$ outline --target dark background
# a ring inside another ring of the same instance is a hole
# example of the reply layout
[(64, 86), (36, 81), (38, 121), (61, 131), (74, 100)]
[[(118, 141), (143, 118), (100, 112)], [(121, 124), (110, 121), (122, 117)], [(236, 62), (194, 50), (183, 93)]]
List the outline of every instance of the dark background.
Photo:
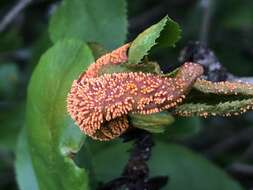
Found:
[[(228, 71), (238, 76), (248, 76), (253, 75), (253, 0), (162, 0), (158, 1), (150, 0), (128, 0), (128, 11), (129, 27), (128, 40), (130, 41), (135, 38), (138, 34), (150, 25), (155, 23), (167, 14), (176, 21), (178, 22), (182, 29), (182, 37), (174, 49), (160, 51), (155, 53), (154, 57), (161, 65), (164, 71), (168, 71), (179, 64), (178, 58), (181, 50), (191, 41), (200, 41), (208, 46), (216, 55), (221, 63), (226, 67)], [(24, 116), (24, 109), (27, 85), (33, 69), (36, 65), (40, 56), (51, 44), (47, 32), (49, 18), (59, 1), (47, 0), (34, 0), (29, 3), (25, 9), (12, 19), (8, 25), (0, 29), (0, 189), (17, 189), (14, 170), (15, 148), (18, 133), (23, 124)], [(253, 115), (251, 112), (238, 117), (224, 118), (219, 117), (202, 120), (204, 119), (195, 118), (194, 122), (185, 120), (182, 121), (184, 125), (193, 125), (194, 130), (190, 133), (186, 135), (182, 134), (180, 138), (171, 138), (179, 143), (182, 143), (213, 161), (241, 183), (247, 189), (253, 188)], [(17, 1), (4, 0), (0, 0), (0, 22), (11, 9), (17, 5)]]

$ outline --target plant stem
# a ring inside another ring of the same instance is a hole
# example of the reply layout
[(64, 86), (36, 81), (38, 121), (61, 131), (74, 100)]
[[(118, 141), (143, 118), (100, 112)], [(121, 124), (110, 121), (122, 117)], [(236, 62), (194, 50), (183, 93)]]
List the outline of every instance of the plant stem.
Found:
[(20, 1), (16, 3), (13, 7), (3, 18), (0, 22), (0, 32), (3, 32), (8, 25), (16, 18), (18, 14), (30, 4), (32, 0), (20, 0)]
[(123, 188), (131, 190), (139, 189), (158, 190), (162, 188), (167, 183), (168, 177), (166, 176), (160, 176), (149, 178), (149, 170), (147, 162), (151, 155), (151, 149), (154, 145), (151, 133), (138, 129), (133, 131), (133, 133), (128, 133), (124, 135), (125, 141), (134, 140), (133, 148), (131, 152), (130, 157), (127, 163), (121, 176), (103, 185), (99, 190), (118, 190)]
[(202, 44), (206, 45), (208, 44), (208, 40), (210, 24), (213, 11), (213, 4), (214, 0), (200, 0), (200, 6), (202, 7), (203, 17), (203, 18), (200, 31), (200, 39), (199, 39)]

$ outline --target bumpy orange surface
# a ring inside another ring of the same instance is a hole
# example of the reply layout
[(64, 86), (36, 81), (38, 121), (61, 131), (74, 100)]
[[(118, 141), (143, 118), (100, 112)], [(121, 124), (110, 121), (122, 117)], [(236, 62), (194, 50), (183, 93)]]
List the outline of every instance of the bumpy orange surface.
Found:
[(128, 113), (149, 114), (156, 113), (166, 109), (174, 107), (183, 100), (190, 89), (193, 83), (203, 72), (202, 66), (192, 63), (185, 63), (179, 70), (176, 77), (172, 78), (146, 73), (139, 72), (123, 73), (105, 74), (101, 76), (97, 76), (101, 67), (107, 64), (118, 64), (127, 61), (127, 50), (130, 44), (128, 44), (108, 54), (103, 56), (90, 66), (88, 70), (79, 77), (79, 79), (74, 81), (73, 83), (67, 99), (67, 109), (73, 119), (83, 132), (95, 139), (104, 140), (110, 140), (120, 135), (126, 131), (129, 126), (127, 118)]

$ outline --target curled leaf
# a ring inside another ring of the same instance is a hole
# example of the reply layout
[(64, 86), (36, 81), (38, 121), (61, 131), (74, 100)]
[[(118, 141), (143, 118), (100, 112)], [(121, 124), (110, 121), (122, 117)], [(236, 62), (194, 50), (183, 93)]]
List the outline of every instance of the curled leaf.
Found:
[(164, 111), (163, 112), (157, 113), (152, 114), (147, 116), (147, 115), (134, 114), (130, 114), (130, 121), (131, 125), (138, 128), (143, 129), (152, 133), (161, 133), (165, 131), (167, 127), (173, 123), (174, 121), (174, 119), (168, 112)]
[(248, 98), (250, 99), (239, 100), (220, 102), (212, 104), (208, 103), (186, 103), (176, 107), (175, 112), (177, 115), (184, 116), (194, 116), (194, 115), (207, 117), (208, 116), (217, 116), (217, 115), (221, 116), (225, 116), (238, 115), (244, 113), (248, 110), (252, 109), (253, 107), (253, 98)]
[(205, 80), (199, 79), (198, 81), (197, 79), (194, 85), (194, 88), (204, 93), (221, 94), (226, 95), (235, 95), (239, 94), (244, 95), (253, 95), (253, 85), (248, 83), (238, 82), (231, 82), (227, 81), (223, 82), (213, 82)]
[(221, 116), (225, 116), (238, 115), (252, 109), (253, 107), (253, 85), (251, 84), (239, 82), (231, 82), (227, 81), (223, 82), (212, 82), (200, 79), (197, 79), (194, 85), (194, 89), (190, 94), (187, 100), (181, 105), (177, 107), (174, 111), (177, 115), (186, 116), (192, 116), (194, 115), (207, 117), (208, 116), (214, 116), (218, 115)]

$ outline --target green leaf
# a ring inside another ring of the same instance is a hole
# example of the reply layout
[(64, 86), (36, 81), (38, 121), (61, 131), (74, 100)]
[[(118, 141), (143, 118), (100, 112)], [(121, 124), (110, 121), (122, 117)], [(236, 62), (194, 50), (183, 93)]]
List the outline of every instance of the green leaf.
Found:
[(57, 42), (58, 40), (68, 38), (73, 39), (79, 39), (85, 42), (97, 42), (101, 44), (105, 47), (109, 49), (114, 49), (124, 43), (126, 39), (127, 28), (126, 9), (126, 2), (123, 0), (108, 0), (104, 1), (96, 0), (64, 0), (54, 14), (50, 22), (49, 30), (51, 38), (53, 42)]
[(73, 120), (69, 117), (68, 117), (66, 121), (66, 124), (67, 126), (63, 131), (60, 137), (60, 145), (59, 145), (61, 153), (65, 156), (69, 156), (70, 157), (74, 155), (79, 151), (83, 144), (86, 137), (81, 133), (79, 128), (74, 124)]
[(223, 116), (240, 115), (238, 114), (243, 113), (248, 110), (253, 108), (253, 98), (249, 98), (247, 99), (224, 101), (209, 102), (191, 102), (185, 103), (177, 107), (176, 106), (175, 112), (176, 114), (184, 116), (205, 116), (203, 117), (212, 116), (217, 116), (215, 115)]
[(165, 131), (167, 127), (173, 123), (174, 122), (174, 118), (167, 112), (164, 111), (164, 112), (157, 113), (149, 115), (131, 114), (129, 118), (130, 118), (131, 125), (138, 128), (143, 129), (152, 133), (161, 133)]
[(251, 84), (240, 82), (228, 82), (230, 81), (222, 82), (213, 82), (205, 80), (197, 80), (194, 85), (194, 88), (198, 90), (203, 93), (208, 93), (226, 95), (238, 95), (238, 94), (246, 96), (251, 95), (252, 97), (253, 93), (253, 85)]
[[(242, 189), (238, 183), (230, 178), (227, 174), (207, 160), (185, 148), (178, 145), (165, 143), (156, 139), (152, 152), (151, 158), (148, 162), (149, 164), (151, 177), (164, 175), (169, 177), (167, 186), (162, 189), (177, 190), (204, 190), (240, 190)], [(93, 165), (94, 167), (94, 177), (100, 182), (107, 182), (120, 176), (129, 158), (129, 151), (131, 147), (131, 143), (122, 143), (117, 141), (107, 143), (94, 142), (91, 148)], [(113, 161), (113, 170), (112, 167), (112, 159)], [(117, 155), (117, 159), (115, 159), (115, 155)]]
[(18, 142), (16, 153), (15, 168), (16, 173), (16, 177), (19, 187), (20, 190), (29, 190), (27, 189), (35, 190), (39, 190), (38, 184), (32, 164), (32, 159), (31, 161), (30, 153), (28, 147), (27, 136), (25, 128), (23, 128), (20, 133), (19, 137)]
[(143, 58), (145, 56), (146, 56), (153, 46), (157, 45), (165, 47), (174, 46), (177, 41), (179, 40), (181, 31), (178, 24), (172, 20), (167, 16), (162, 19), (162, 20), (155, 24), (150, 27), (137, 36), (137, 37), (132, 43), (129, 49), (129, 61), (127, 61), (131, 64), (136, 64), (140, 62)]
[(29, 72), (33, 70), (39, 61), (40, 58), (43, 53), (53, 45), (49, 37), (49, 35), (47, 29), (48, 28), (44, 29), (33, 44), (31, 48), (31, 56), (32, 54), (31, 61), (29, 63), (29, 68), (28, 66)]
[(175, 190), (213, 190), (240, 190), (242, 189), (238, 183), (230, 178), (229, 176), (210, 162), (200, 156), (181, 146), (173, 144), (169, 144), (157, 141), (154, 147), (151, 158), (149, 161), (150, 171), (151, 176), (159, 176), (163, 175), (169, 177), (168, 183), (164, 189)]
[(190, 137), (197, 134), (200, 131), (201, 127), (201, 123), (200, 118), (196, 117), (191, 117), (189, 118), (176, 118), (174, 123), (167, 128), (165, 134), (162, 136), (165, 136), (167, 140), (176, 139), (182, 139)]
[(84, 135), (77, 131), (72, 121), (66, 111), (66, 97), (73, 80), (77, 78), (94, 60), (91, 52), (87, 45), (77, 41), (71, 40), (65, 40), (57, 43), (44, 54), (41, 59), (33, 74), (29, 85), (28, 92), (26, 120), (27, 133), (28, 137), (28, 144), (35, 173), (37, 177), (40, 189), (52, 190), (63, 189), (69, 190), (70, 189), (81, 190), (88, 189), (88, 178), (86, 170), (77, 167), (71, 158), (73, 153), (77, 152), (82, 144), (84, 139)]
[[(120, 176), (121, 175), (129, 157), (129, 152), (128, 152), (132, 146), (131, 145), (133, 144), (129, 143), (123, 143), (119, 140), (113, 140), (115, 141), (107, 142), (95, 142), (95, 141), (90, 144), (90, 148), (92, 156), (92, 163), (94, 172), (94, 176), (98, 182), (107, 182), (111, 180)], [(116, 154), (117, 155), (117, 159), (115, 159)], [(113, 162), (113, 168), (112, 165), (112, 160)]]
[(204, 80), (197, 80), (195, 84), (194, 83), (194, 88), (188, 96), (184, 103), (179, 106), (175, 107), (175, 113), (179, 115), (186, 116), (192, 116), (194, 115), (207, 117), (208, 116), (217, 116), (215, 115), (225, 116), (238, 115), (247, 111), (253, 108), (253, 86), (252, 84), (237, 82), (212, 82)]

